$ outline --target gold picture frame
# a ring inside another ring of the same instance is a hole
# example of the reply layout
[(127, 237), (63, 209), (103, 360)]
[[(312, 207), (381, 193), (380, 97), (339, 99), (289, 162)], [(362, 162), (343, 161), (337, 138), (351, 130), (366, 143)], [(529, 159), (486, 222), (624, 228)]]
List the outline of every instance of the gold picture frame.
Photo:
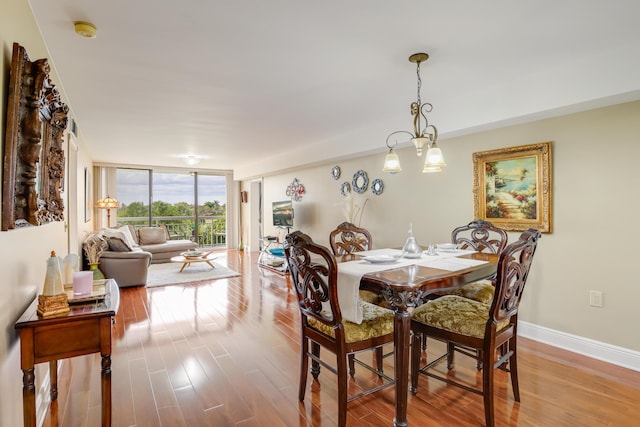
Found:
[(552, 188), (551, 165), (551, 142), (538, 143), (473, 153), (474, 182), (473, 186), (475, 219), (487, 220), (497, 226), (509, 231), (522, 231), (532, 227), (544, 233), (552, 233)]

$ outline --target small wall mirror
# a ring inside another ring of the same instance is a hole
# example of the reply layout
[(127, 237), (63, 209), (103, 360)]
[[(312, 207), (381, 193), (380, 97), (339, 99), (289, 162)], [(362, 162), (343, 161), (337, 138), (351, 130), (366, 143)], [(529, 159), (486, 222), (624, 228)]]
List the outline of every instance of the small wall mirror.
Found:
[(352, 181), (352, 187), (354, 191), (359, 194), (363, 194), (367, 190), (369, 183), (368, 174), (363, 170), (358, 170), (354, 175)]
[(384, 188), (383, 181), (380, 179), (374, 179), (371, 185), (371, 190), (374, 195), (378, 195), (382, 194)]
[(351, 191), (351, 187), (349, 183), (349, 182), (344, 181), (341, 185), (341, 195), (346, 197)]
[(63, 190), (65, 163), (63, 141), (68, 119), (68, 106), (62, 102), (58, 91), (49, 78), (49, 66), (47, 58), (30, 61), (25, 48), (14, 42), (9, 89), (9, 96), (7, 108), (7, 127), (3, 174), (2, 227), (3, 231), (21, 227), (42, 225), (54, 221), (64, 221), (64, 204), (61, 194)]

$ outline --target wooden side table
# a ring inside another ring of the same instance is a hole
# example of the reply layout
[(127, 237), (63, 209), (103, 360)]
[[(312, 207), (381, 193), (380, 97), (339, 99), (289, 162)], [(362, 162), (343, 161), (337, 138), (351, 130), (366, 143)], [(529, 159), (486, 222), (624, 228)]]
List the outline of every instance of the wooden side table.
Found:
[(57, 399), (57, 360), (98, 352), (102, 355), (101, 369), (102, 427), (111, 426), (111, 335), (112, 325), (119, 306), (119, 289), (114, 279), (108, 279), (105, 285), (106, 293), (105, 298), (96, 301), (70, 305), (71, 310), (68, 314), (44, 318), (37, 316), (37, 298), (26, 310), (15, 325), (20, 337), (21, 357), (21, 368), (23, 372), (23, 412), (24, 426), (36, 427), (35, 388), (34, 364), (38, 363), (50, 362), (50, 393), (52, 402)]

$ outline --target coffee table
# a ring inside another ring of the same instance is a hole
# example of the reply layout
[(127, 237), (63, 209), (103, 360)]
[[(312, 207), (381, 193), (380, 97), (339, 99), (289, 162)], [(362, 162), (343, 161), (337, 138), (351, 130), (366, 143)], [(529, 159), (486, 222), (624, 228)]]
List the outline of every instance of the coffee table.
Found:
[(193, 263), (199, 263), (204, 262), (213, 268), (216, 268), (210, 261), (216, 258), (216, 255), (211, 254), (210, 252), (199, 257), (186, 257), (182, 255), (178, 256), (175, 256), (170, 259), (171, 262), (182, 263), (182, 265), (179, 272), (182, 272), (185, 268)]

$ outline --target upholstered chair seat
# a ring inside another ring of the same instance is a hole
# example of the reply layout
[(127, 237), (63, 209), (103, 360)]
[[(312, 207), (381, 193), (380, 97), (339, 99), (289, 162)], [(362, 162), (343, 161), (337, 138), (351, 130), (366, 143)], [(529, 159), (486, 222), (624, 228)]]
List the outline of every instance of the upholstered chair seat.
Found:
[[(484, 338), (486, 324), (489, 318), (489, 312), (490, 306), (480, 302), (459, 296), (447, 295), (432, 301), (417, 308), (413, 312), (411, 316), (414, 321), (437, 328), (464, 335), (479, 338)], [(509, 318), (499, 322), (496, 328), (499, 331), (509, 326)]]
[(495, 289), (491, 281), (487, 280), (481, 280), (483, 281), (474, 282), (463, 286), (463, 287), (440, 294), (443, 295), (453, 295), (462, 297), (486, 304), (490, 304), (494, 297)]
[[(370, 303), (361, 302), (363, 313), (363, 322), (359, 324), (344, 320), (342, 322), (344, 328), (345, 338), (345, 342), (352, 343), (382, 336), (393, 333), (393, 325), (394, 315), (393, 311), (381, 307)], [(310, 326), (318, 330), (323, 333), (335, 338), (335, 333), (334, 328), (325, 323), (323, 323), (314, 318), (309, 318), (308, 321)]]
[(359, 296), (361, 301), (372, 304), (379, 304), (381, 300), (381, 297), (376, 293), (371, 291), (363, 290), (359, 290)]

